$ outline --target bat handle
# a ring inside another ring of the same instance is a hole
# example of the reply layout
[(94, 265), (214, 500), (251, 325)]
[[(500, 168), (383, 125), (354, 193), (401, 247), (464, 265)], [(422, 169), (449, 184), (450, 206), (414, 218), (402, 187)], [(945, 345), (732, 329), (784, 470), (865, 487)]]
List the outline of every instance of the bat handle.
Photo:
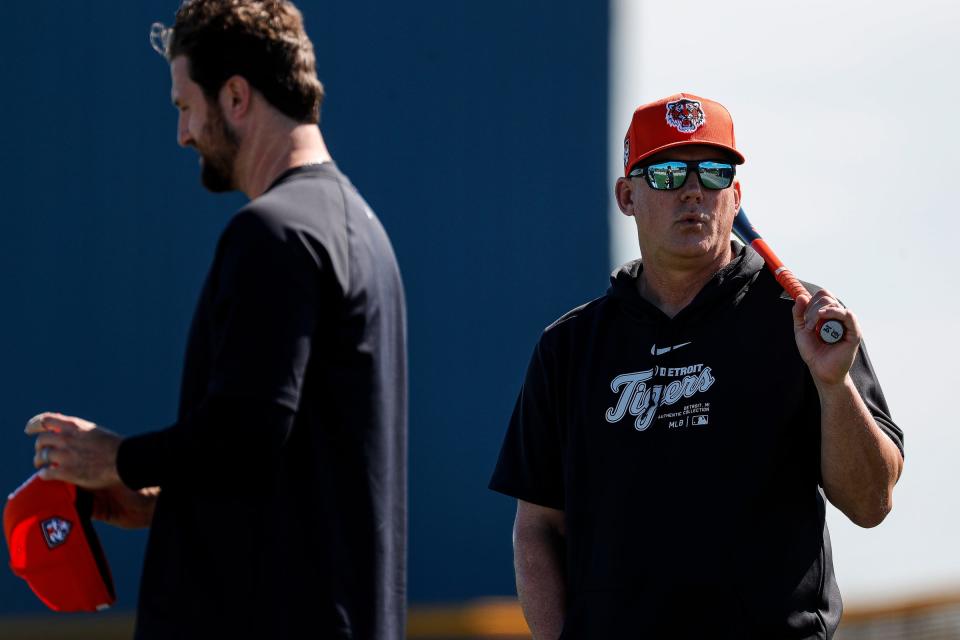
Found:
[[(821, 319), (817, 324), (815, 330), (820, 338), (824, 343), (833, 344), (840, 341), (844, 334), (844, 328), (842, 323), (834, 319), (827, 320)], [(806, 289), (794, 275), (790, 270), (785, 267), (781, 267), (775, 273), (776, 280), (788, 293), (795, 301), (799, 295), (808, 293)]]
[(787, 292), (794, 301), (801, 295), (808, 294), (806, 289), (790, 270), (785, 267), (780, 267), (775, 273), (775, 277), (777, 281)]

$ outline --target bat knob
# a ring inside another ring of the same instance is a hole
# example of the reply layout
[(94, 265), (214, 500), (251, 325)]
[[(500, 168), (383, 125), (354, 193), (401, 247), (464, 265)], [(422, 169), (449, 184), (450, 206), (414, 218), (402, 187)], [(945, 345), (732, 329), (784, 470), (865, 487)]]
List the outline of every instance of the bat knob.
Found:
[(818, 334), (823, 342), (829, 344), (833, 344), (839, 342), (842, 338), (844, 334), (844, 328), (842, 323), (836, 320), (826, 320), (819, 323), (817, 327)]

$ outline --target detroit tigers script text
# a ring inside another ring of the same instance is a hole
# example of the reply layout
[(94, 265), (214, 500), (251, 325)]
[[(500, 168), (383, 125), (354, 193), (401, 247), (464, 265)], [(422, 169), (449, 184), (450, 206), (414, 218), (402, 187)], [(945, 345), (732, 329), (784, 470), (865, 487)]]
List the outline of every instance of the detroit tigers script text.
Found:
[[(614, 407), (608, 408), (605, 414), (606, 422), (617, 423), (628, 414), (635, 417), (634, 425), (637, 431), (644, 431), (650, 427), (660, 406), (668, 406), (674, 404), (683, 398), (691, 398), (696, 394), (708, 390), (715, 382), (711, 368), (700, 364), (684, 367), (655, 367), (642, 371), (617, 375), (611, 382), (610, 387), (614, 394), (620, 394)], [(674, 380), (660, 384), (649, 384), (656, 375)]]

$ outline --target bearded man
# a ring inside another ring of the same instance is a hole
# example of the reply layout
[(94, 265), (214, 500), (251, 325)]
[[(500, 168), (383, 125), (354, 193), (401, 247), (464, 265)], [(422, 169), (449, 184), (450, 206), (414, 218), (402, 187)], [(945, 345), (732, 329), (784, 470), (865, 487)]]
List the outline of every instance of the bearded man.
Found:
[(297, 8), (283, 0), (187, 0), (178, 11), (172, 28), (154, 25), (153, 41), (170, 64), (173, 103), (179, 112), (177, 141), (199, 153), (203, 184), (212, 192), (241, 191), (251, 199), (231, 220), (222, 234), (193, 319), (183, 371), (180, 408), (174, 425), (125, 438), (85, 420), (48, 411), (30, 420), (25, 431), (36, 435), (34, 463), (42, 478), (68, 481), (94, 494), (94, 517), (119, 526), (151, 528), (138, 602), (136, 638), (292, 637), (306, 627), (316, 638), (397, 639), (404, 637), (405, 589), (407, 414), (404, 291), (392, 247), (378, 219), (332, 161), (317, 124), (324, 90), (316, 75), (314, 53)]

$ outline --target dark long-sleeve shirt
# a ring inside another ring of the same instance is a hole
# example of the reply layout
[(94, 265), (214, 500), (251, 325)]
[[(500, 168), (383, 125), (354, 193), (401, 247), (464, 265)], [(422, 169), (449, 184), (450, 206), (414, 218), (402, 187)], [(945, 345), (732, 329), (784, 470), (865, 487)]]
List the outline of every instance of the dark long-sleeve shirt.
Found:
[(141, 586), (137, 626), (137, 638), (288, 637), (306, 627), (314, 638), (395, 639), (403, 638), (405, 597), (406, 479), (406, 366), (404, 297), (396, 261), (385, 230), (349, 182), (331, 163), (289, 170), (233, 218), (222, 235), (193, 320), (184, 366), (179, 417), (171, 427), (125, 439), (118, 454), (118, 471), (129, 487), (162, 486), (149, 538)]

